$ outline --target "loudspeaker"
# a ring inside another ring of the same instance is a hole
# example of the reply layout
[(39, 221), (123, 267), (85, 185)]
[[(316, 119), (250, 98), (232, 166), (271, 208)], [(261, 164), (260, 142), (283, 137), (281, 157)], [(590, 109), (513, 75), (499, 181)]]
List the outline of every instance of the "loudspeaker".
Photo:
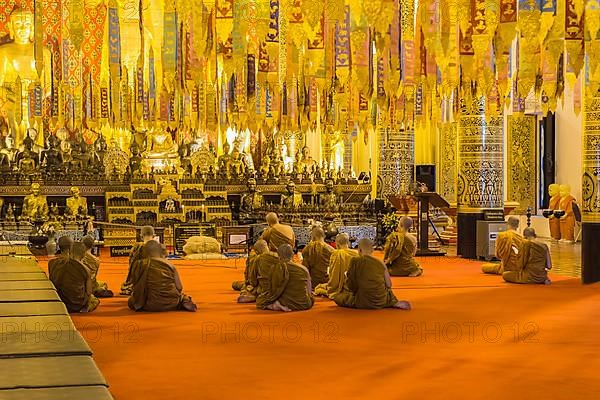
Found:
[(423, 165), (416, 165), (416, 178), (417, 182), (427, 185), (429, 191), (433, 192), (436, 191), (436, 166), (432, 164), (427, 164)]

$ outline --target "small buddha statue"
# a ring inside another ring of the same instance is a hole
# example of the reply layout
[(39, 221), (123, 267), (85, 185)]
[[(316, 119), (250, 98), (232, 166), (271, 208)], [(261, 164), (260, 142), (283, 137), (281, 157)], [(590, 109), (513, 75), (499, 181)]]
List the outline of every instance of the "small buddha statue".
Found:
[(280, 178), (283, 175), (284, 171), (284, 164), (280, 153), (276, 150), (272, 153), (271, 160), (271, 172), (272, 176), (276, 178)]
[(9, 204), (5, 215), (5, 221), (10, 223), (14, 223), (15, 221), (14, 209), (13, 204)]
[(300, 207), (303, 203), (302, 194), (296, 191), (296, 185), (291, 179), (286, 185), (286, 193), (282, 197), (281, 203), (284, 207), (289, 209), (296, 208)]
[(322, 181), (321, 169), (318, 164), (317, 164), (315, 168), (314, 175), (314, 181), (317, 183), (321, 183)]
[(229, 170), (231, 174), (235, 177), (240, 178), (245, 174), (246, 168), (245, 164), (242, 159), (239, 150), (234, 149), (231, 155), (231, 158), (229, 164)]
[(241, 197), (240, 208), (240, 217), (243, 219), (256, 219), (256, 212), (263, 207), (263, 196), (257, 190), (257, 183), (254, 178), (250, 178), (247, 183), (247, 192)]
[(267, 154), (263, 157), (262, 164), (260, 170), (261, 177), (266, 180), (271, 170), (270, 156)]
[(188, 143), (187, 144), (182, 141), (182, 142), (179, 146), (178, 155), (179, 153), (180, 160), (180, 164), (184, 171), (190, 171), (189, 173), (191, 174), (190, 168), (194, 168), (192, 167), (191, 156), (191, 145), (192, 144)]
[(24, 198), (22, 210), (21, 219), (26, 220), (47, 220), (49, 210), (47, 202), (46, 197), (40, 194), (40, 185), (37, 183), (33, 183), (30, 189), (31, 193)]
[(67, 198), (66, 202), (65, 215), (68, 219), (75, 219), (78, 217), (86, 218), (88, 213), (87, 198), (80, 196), (80, 192), (79, 188), (75, 187), (71, 187), (70, 191), (71, 197)]
[(102, 165), (104, 164), (104, 158), (108, 150), (108, 146), (106, 141), (103, 136), (102, 132), (100, 132), (98, 137), (95, 141), (94, 143), (95, 157), (98, 162)]
[(56, 136), (52, 135), (48, 139), (48, 149), (42, 152), (41, 157), (41, 165), (45, 166), (47, 171), (54, 171), (63, 167), (63, 158), (62, 153), (59, 148), (60, 145), (59, 140)]
[(32, 150), (33, 146), (33, 142), (30, 138), (25, 138), (24, 143), (24, 149), (17, 156), (16, 163), (19, 171), (23, 174), (29, 174), (35, 171), (39, 163), (39, 159), (38, 155)]
[(312, 173), (316, 163), (312, 158), (310, 155), (310, 151), (308, 147), (304, 146), (302, 149), (302, 155), (301, 162), (303, 166), (304, 167), (310, 172)]
[(10, 171), (12, 167), (12, 161), (8, 153), (9, 152), (4, 151), (6, 148), (5, 140), (2, 136), (2, 138), (0, 138), (0, 171), (7, 172), (5, 171)]
[(130, 149), (132, 153), (132, 155), (130, 158), (129, 167), (132, 173), (134, 174), (141, 171), (142, 158), (141, 156), (140, 149), (137, 144), (133, 143)]
[(331, 180), (327, 180), (325, 183), (326, 193), (321, 197), (320, 202), (322, 207), (326, 210), (332, 210), (337, 208), (338, 204), (337, 197), (334, 192), (334, 182)]
[(300, 152), (296, 152), (295, 159), (293, 167), (293, 174), (296, 176), (303, 174), (304, 166), (302, 162)]
[(223, 146), (223, 153), (222, 155), (218, 157), (218, 167), (219, 171), (226, 174), (228, 172), (229, 164), (231, 159), (230, 150), (230, 146), (226, 141)]
[(56, 203), (52, 203), (50, 206), (49, 211), (49, 220), (54, 222), (59, 220), (60, 215), (59, 214), (59, 209), (57, 204)]
[(12, 165), (15, 163), (17, 154), (18, 154), (18, 150), (15, 148), (13, 136), (9, 135), (3, 137), (5, 138), (0, 142), (0, 154), (4, 154), (9, 163)]

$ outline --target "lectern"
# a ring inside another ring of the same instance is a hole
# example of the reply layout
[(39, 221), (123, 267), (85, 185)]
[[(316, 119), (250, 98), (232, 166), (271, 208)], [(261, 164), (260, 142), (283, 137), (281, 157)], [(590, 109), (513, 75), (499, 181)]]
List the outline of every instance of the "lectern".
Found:
[(430, 205), (437, 208), (449, 208), (449, 203), (438, 194), (435, 192), (416, 192), (413, 196), (418, 202), (419, 207), (418, 218), (418, 249), (416, 253), (417, 256), (438, 256), (445, 255), (444, 251), (430, 250), (428, 246), (429, 242), (429, 232), (428, 227), (430, 223), (434, 226), (429, 217), (429, 211)]

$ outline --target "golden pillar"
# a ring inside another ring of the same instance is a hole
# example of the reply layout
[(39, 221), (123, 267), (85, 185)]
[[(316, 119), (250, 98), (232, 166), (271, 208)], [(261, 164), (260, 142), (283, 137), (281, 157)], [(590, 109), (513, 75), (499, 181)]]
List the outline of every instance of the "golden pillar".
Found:
[(410, 129), (402, 129), (386, 127), (379, 127), (379, 144), (377, 186), (377, 197), (386, 199), (388, 195), (392, 195), (407, 194), (410, 186), (414, 181), (414, 130)]
[(503, 120), (501, 115), (497, 117), (486, 117), (485, 97), (474, 97), (470, 99), (461, 99), (458, 127), (458, 171), (457, 202), (458, 254), (468, 258), (476, 258), (476, 231), (477, 221), (483, 219), (485, 211), (494, 211), (503, 213)]
[(583, 202), (582, 207), (582, 282), (587, 283), (600, 282), (600, 249), (597, 245), (600, 234), (600, 111), (600, 90), (595, 93), (585, 95), (584, 106), (583, 149), (583, 168), (582, 191)]

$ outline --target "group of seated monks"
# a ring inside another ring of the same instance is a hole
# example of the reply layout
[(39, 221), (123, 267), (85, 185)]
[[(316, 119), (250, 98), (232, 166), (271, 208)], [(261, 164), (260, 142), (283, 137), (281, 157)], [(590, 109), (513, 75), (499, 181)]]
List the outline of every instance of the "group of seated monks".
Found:
[(498, 234), (496, 241), (496, 256), (500, 261), (500, 263), (490, 263), (486, 264), (482, 267), (483, 273), (501, 275), (506, 282), (525, 284), (529, 283), (536, 284), (550, 284), (551, 282), (548, 276), (548, 271), (552, 268), (552, 264), (548, 246), (544, 243), (538, 240), (535, 230), (529, 227), (524, 229), (522, 237), (518, 232), (519, 222), (518, 217), (510, 216), (507, 222), (507, 230)]
[(358, 252), (351, 249), (348, 234), (342, 233), (336, 236), (336, 249), (325, 243), (324, 231), (319, 227), (312, 228), (311, 241), (302, 252), (302, 265), (293, 262), (295, 238), (292, 228), (279, 222), (276, 214), (271, 213), (267, 215), (268, 227), (263, 234), (261, 239), (256, 242), (246, 264), (244, 280), (233, 282), (232, 288), (241, 292), (238, 298), (239, 303), (255, 303), (258, 309), (281, 311), (309, 310), (314, 305), (314, 296), (322, 296), (333, 300), (338, 306), (365, 309), (395, 308), (409, 310), (411, 305), (406, 301), (399, 301), (392, 292), (390, 274), (386, 265), (372, 255), (374, 249), (373, 242), (368, 239), (361, 239), (358, 244)]
[(92, 312), (100, 303), (99, 298), (113, 296), (113, 292), (108, 289), (106, 283), (96, 280), (99, 268), (99, 260), (91, 253), (94, 243), (94, 238), (87, 236), (80, 242), (74, 242), (71, 237), (64, 236), (58, 239), (59, 256), (49, 261), (48, 267), (49, 277), (69, 312)]
[[(128, 306), (135, 311), (164, 311), (179, 310), (196, 311), (196, 307), (191, 298), (183, 293), (183, 288), (176, 268), (166, 260), (166, 249), (155, 238), (154, 228), (145, 225), (141, 230), (142, 242), (133, 247), (130, 254), (128, 275), (121, 288), (121, 294), (129, 295)], [(92, 312), (99, 304), (98, 297), (112, 297), (113, 293), (107, 287), (106, 283), (96, 280), (100, 262), (91, 252), (95, 240), (87, 236), (80, 242), (74, 243), (70, 237), (64, 236), (58, 240), (60, 255), (49, 261), (48, 267), (50, 279), (55, 286), (60, 297), (70, 312)]]

